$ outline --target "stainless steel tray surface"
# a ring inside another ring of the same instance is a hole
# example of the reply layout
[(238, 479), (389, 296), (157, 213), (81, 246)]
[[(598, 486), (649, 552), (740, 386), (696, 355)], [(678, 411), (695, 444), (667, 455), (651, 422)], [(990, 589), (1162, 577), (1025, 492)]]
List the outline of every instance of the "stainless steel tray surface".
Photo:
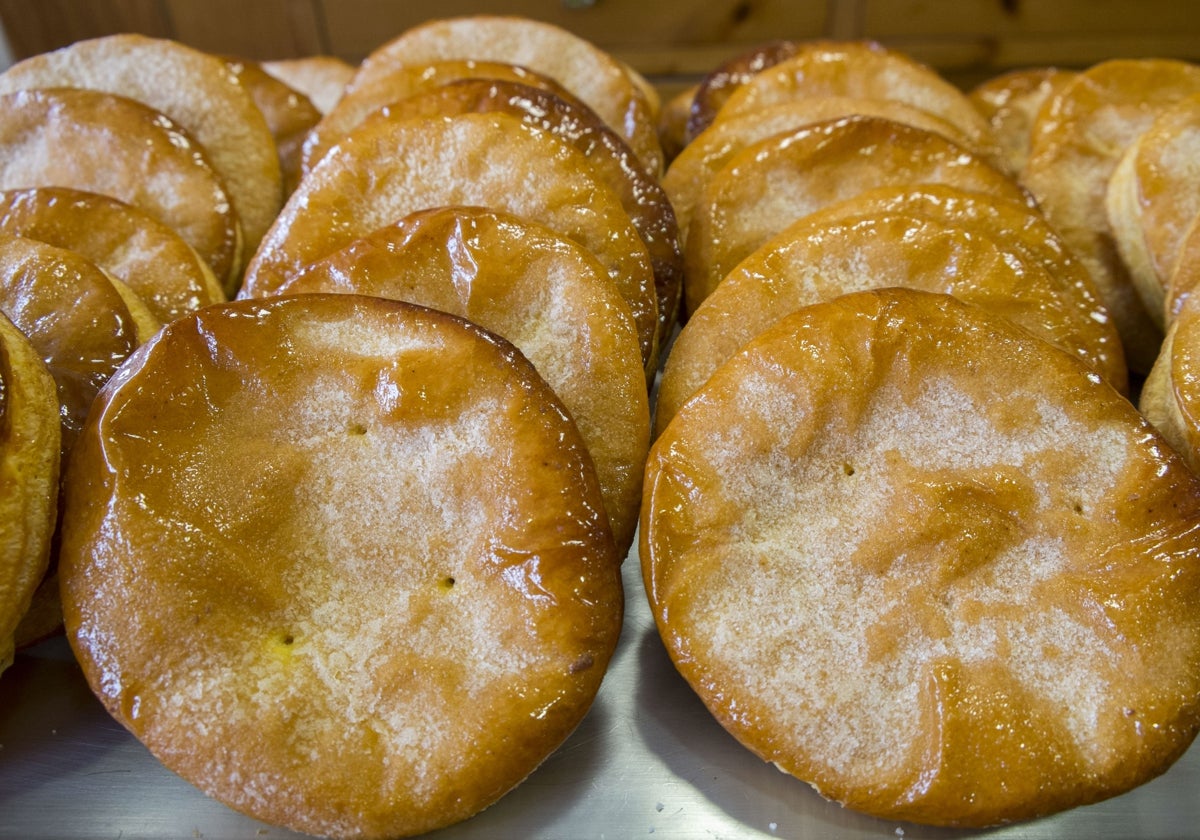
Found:
[[(655, 629), (643, 593), (635, 550), (623, 566), (628, 608), (620, 646), (592, 710), (568, 741), (519, 787), (477, 817), (429, 836), (444, 840), (463, 838), (826, 838), (1173, 838), (1200, 838), (1200, 747), (1194, 747), (1165, 775), (1126, 795), (1048, 818), (983, 832), (944, 830), (872, 819), (823, 800), (808, 786), (766, 764), (738, 744), (714, 720), (672, 666)], [(0, 837), (32, 840), (167, 838), (249, 840), (302, 836), (236, 814), (167, 770), (103, 710), (85, 683), (64, 639), (58, 638), (19, 654), (13, 666), (0, 677)]]

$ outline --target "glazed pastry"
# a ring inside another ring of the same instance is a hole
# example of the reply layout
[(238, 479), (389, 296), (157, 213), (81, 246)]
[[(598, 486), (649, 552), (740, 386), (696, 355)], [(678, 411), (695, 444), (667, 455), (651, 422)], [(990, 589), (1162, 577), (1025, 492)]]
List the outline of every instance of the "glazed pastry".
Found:
[(482, 208), (441, 208), (415, 213), (358, 241), (312, 265), (280, 287), (277, 294), (332, 292), (372, 295), (419, 304), (463, 317), (507, 339), (525, 354), (570, 412), (593, 460), (619, 553), (624, 555), (632, 544), (640, 498), (641, 478), (649, 437), (649, 407), (633, 315), (595, 258), (580, 245), (537, 224)]
[(1117, 795), (1160, 774), (1189, 748), (1200, 723), (1200, 481), (1125, 399), (1075, 359), (1005, 320), (948, 296), (893, 288), (850, 295), (800, 310), (756, 338), (714, 374), (653, 445), (647, 469), (639, 551), (652, 612), (672, 661), (720, 723), (751, 751), (847, 807), (886, 819), (954, 826), (985, 826), (1038, 816)]
[(414, 27), (380, 46), (365, 57), (347, 89), (347, 93), (398, 66), (459, 59), (502, 62), (522, 66), (554, 80), (592, 108), (602, 120), (621, 135), (656, 178), (663, 172), (662, 150), (657, 138), (655, 102), (648, 96), (645, 80), (623, 63), (590, 42), (555, 24), (518, 17), (498, 15), (475, 15), (432, 20)]
[(69, 468), (61, 566), (66, 631), (86, 678), (108, 711), (169, 768), (221, 802), (264, 821), (324, 837), (390, 838), (430, 831), (468, 818), (517, 785), (572, 732), (592, 703), (618, 637), (623, 607), (619, 566), (591, 463), (572, 421), (536, 372), (507, 342), (450, 315), (378, 297), (313, 294), (215, 305), (167, 325), (105, 388)]
[(798, 309), (848, 293), (886, 287), (902, 287), (949, 294), (999, 314), (1080, 359), (1094, 371), (1124, 387), (1126, 372), (1115, 329), (1094, 297), (1019, 248), (1011, 246), (981, 227), (893, 210), (880, 212), (851, 200), (803, 218), (768, 241), (734, 268), (692, 315), (676, 339), (664, 368), (656, 405), (656, 425), (660, 433), (682, 405), (726, 361), (756, 335)]
[(90, 90), (70, 88), (45, 88), (0, 95), (0, 190), (40, 187), (64, 187), (110, 196), (138, 208), (178, 233), (209, 265), (215, 277), (225, 283), (241, 262), (241, 225), (222, 180), (203, 151), (188, 133), (158, 112), (128, 98)]
[(59, 402), (50, 372), (28, 339), (4, 314), (0, 313), (0, 667), (0, 673), (11, 664), (18, 625), (30, 606), (35, 591), (47, 569), (57, 512), (60, 448)]
[(1153, 362), (1163, 335), (1146, 309), (1117, 250), (1106, 209), (1107, 185), (1124, 151), (1149, 126), (1162, 108), (1200, 91), (1200, 67), (1178, 61), (1151, 59), (1105, 61), (1077, 74), (1040, 110), (1034, 125), (1030, 153), (1020, 178), (1037, 199), (1047, 218), (1089, 270), (1117, 324), (1131, 369), (1145, 373)]
[(893, 121), (867, 117), (850, 117), (804, 127), (771, 137), (742, 149), (708, 183), (692, 218), (685, 244), (685, 298), (689, 313), (698, 306), (734, 266), (772, 236), (796, 220), (827, 205), (875, 187), (929, 183), (941, 183), (1021, 202), (1028, 197), (1009, 177), (970, 152), (939, 135)]
[(633, 311), (647, 375), (656, 369), (658, 317), (653, 271), (647, 251), (618, 196), (595, 175), (584, 155), (550, 133), (529, 127), (516, 117), (504, 113), (462, 114), (452, 117), (392, 118), (382, 111), (359, 126), (300, 183), (246, 271), (244, 296), (265, 296), (303, 268), (379, 228), (413, 212), (438, 206), (469, 205), (489, 207), (538, 222), (584, 245), (597, 256)]
[(64, 188), (42, 187), (0, 193), (0, 231), (32, 239), (78, 253), (120, 281), (144, 302), (158, 322), (165, 323), (204, 305), (225, 301), (224, 293), (208, 265), (174, 230), (133, 206), (108, 196)]
[[(219, 176), (243, 228), (246, 255), (251, 254), (281, 206), (283, 198), (279, 160), (273, 138), (260, 110), (221, 59), (174, 41), (131, 34), (121, 34), (83, 41), (21, 61), (0, 75), (0, 92), (56, 86), (87, 88), (129, 97), (163, 114), (184, 129), (199, 144)], [(225, 280), (227, 293), (232, 293), (238, 274), (235, 270)]]

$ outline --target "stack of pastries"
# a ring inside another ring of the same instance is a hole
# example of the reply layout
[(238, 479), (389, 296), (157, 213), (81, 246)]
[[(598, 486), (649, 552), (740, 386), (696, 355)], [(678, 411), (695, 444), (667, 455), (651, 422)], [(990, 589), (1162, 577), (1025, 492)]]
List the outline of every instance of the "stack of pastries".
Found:
[(0, 661), (62, 624), (94, 693), (163, 763), (221, 802), (262, 820), (325, 837), (406, 837), (463, 821), (505, 795), (561, 743), (591, 707), (617, 642), (624, 608), (620, 562), (636, 543), (649, 606), (672, 661), (721, 724), (749, 749), (843, 805), (887, 819), (973, 827), (1031, 818), (1116, 795), (1165, 771), (1200, 730), (1200, 413), (1190, 407), (1200, 335), (1200, 233), (1190, 146), (1200, 135), (1200, 70), (1181, 62), (1146, 61), (1012, 72), (964, 93), (909, 56), (870, 42), (774, 42), (737, 55), (665, 106), (643, 76), (591, 43), (560, 28), (520, 17), (474, 16), (429, 21), (386, 42), (355, 67), (326, 57), (260, 64), (134, 35), (103, 37), (21, 62), (0, 77), (0, 453), (5, 469)]
[[(1181, 62), (1115, 62), (1078, 72), (1040, 69), (1010, 73), (963, 93), (908, 57), (871, 43), (780, 42), (737, 55), (683, 95), (662, 123), (672, 154), (663, 182), (678, 216), (684, 247), (684, 322), (664, 363), (646, 477), (638, 546), (650, 609), (673, 662), (717, 720), (748, 749), (847, 807), (888, 819), (973, 828), (1035, 817), (1119, 794), (1163, 772), (1189, 747), (1200, 727), (1200, 482), (1187, 465), (1196, 458), (1165, 426), (1160, 434), (1129, 400), (1186, 415), (1157, 396), (1163, 362), (1154, 363), (1163, 336), (1165, 285), (1151, 269), (1184, 262), (1190, 217), (1188, 132), (1195, 68)], [(1187, 380), (1186, 298), (1174, 328), (1176, 385)]]

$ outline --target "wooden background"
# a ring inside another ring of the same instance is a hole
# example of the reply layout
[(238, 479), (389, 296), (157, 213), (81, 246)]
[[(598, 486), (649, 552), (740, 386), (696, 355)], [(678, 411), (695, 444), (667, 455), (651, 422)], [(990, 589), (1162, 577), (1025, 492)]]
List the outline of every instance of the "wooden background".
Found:
[(1200, 2), (1193, 0), (820, 0), (514, 0), (510, 2), (379, 0), (0, 0), (0, 15), (14, 59), (89, 37), (129, 30), (174, 39), (211, 51), (262, 60), (324, 53), (355, 62), (391, 36), (430, 17), (483, 12), (503, 12), (530, 16), (562, 25), (624, 59), (665, 88), (683, 86), (725, 58), (752, 45), (774, 38), (873, 38), (908, 52), (965, 87), (1008, 68), (1038, 64), (1080, 67), (1110, 57), (1152, 56), (1200, 59)]

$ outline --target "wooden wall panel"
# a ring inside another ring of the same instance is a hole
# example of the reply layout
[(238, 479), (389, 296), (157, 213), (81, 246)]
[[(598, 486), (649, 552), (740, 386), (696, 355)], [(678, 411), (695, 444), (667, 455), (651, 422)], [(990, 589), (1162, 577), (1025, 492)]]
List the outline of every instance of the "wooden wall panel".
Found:
[[(697, 72), (696, 59), (708, 59), (716, 48), (726, 57), (732, 50), (772, 38), (811, 38), (824, 34), (828, 8), (824, 2), (789, 3), (782, 0), (707, 0), (703, 2), (649, 2), (645, 0), (597, 0), (591, 5), (576, 6), (562, 0), (517, 0), (499, 5), (505, 13), (529, 16), (563, 27), (616, 54), (633, 59), (643, 72)], [(319, 0), (324, 4), (332, 52), (356, 61), (389, 38), (429, 18), (425, 5), (390, 2), (386, 0)], [(490, 6), (477, 0), (446, 0), (438, 5), (438, 16), (476, 13)]]
[(0, 19), (7, 32), (13, 57), (19, 58), (89, 37), (127, 30), (177, 39), (203, 49), (261, 59), (329, 53), (354, 63), (389, 38), (429, 18), (484, 12), (524, 15), (563, 26), (625, 60), (658, 83), (673, 87), (695, 79), (722, 61), (758, 43), (777, 38), (874, 38), (916, 56), (964, 86), (1013, 67), (1046, 64), (1081, 67), (1109, 57), (1158, 56), (1200, 60), (1200, 3), (1193, 0), (800, 0), (511, 0), (502, 3), (479, 0), (97, 0), (0, 0)]
[(78, 40), (129, 31), (140, 32), (158, 37), (169, 37), (173, 31), (161, 0), (105, 0), (101, 2), (82, 2), (78, 0), (0, 0), (0, 14), (13, 56), (19, 58), (67, 45)]
[(166, 0), (166, 5), (173, 28), (173, 37), (200, 49), (260, 60), (282, 58), (330, 52), (317, 0)]

